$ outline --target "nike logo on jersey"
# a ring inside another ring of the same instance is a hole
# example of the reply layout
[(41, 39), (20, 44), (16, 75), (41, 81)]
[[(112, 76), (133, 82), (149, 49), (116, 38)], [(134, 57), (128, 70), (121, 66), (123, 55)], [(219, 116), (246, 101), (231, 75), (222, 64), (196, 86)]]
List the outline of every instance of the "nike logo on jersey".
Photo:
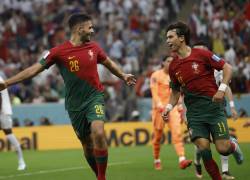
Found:
[(72, 59), (76, 57), (74, 56), (69, 56), (68, 59)]

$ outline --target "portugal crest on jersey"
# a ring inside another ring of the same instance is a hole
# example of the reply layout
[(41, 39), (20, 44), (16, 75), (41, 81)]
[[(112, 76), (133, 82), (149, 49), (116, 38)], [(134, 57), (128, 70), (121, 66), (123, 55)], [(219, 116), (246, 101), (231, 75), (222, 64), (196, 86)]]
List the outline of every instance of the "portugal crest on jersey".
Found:
[(192, 68), (195, 74), (199, 74), (200, 70), (199, 69), (199, 65), (197, 63), (193, 62), (192, 64)]

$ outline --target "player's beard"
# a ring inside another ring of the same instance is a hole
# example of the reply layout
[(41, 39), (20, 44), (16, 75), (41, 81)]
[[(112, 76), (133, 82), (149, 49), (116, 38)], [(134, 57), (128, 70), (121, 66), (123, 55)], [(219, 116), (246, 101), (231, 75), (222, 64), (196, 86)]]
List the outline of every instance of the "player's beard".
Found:
[(179, 48), (179, 46), (172, 44), (173, 45), (169, 46), (170, 51), (173, 52), (177, 52)]
[(171, 42), (171, 44), (168, 44), (168, 47), (170, 51), (174, 51), (174, 46)]
[(87, 42), (91, 41), (91, 34), (86, 34), (83, 36), (81, 36), (81, 41), (83, 42)]
[(177, 50), (177, 48), (172, 47), (170, 48), (169, 48), (171, 52), (176, 52)]

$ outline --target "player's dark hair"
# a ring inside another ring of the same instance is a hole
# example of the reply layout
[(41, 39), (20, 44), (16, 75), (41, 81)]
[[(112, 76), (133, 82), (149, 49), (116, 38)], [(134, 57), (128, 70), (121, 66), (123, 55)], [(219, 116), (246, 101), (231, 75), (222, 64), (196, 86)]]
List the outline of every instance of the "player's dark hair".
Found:
[(211, 50), (211, 44), (210, 43), (206, 41), (200, 40), (201, 41), (196, 41), (198, 42), (194, 43), (192, 47), (197, 46), (203, 46), (207, 48), (209, 50)]
[(208, 44), (204, 41), (198, 41), (192, 45), (194, 46), (192, 47), (197, 46), (204, 46), (208, 47)]
[(190, 42), (190, 30), (187, 24), (184, 23), (179, 21), (179, 22), (174, 23), (169, 25), (166, 30), (166, 33), (171, 30), (176, 30), (176, 33), (178, 37), (183, 36), (184, 36), (185, 41), (188, 46)]
[(73, 14), (69, 17), (68, 22), (69, 28), (71, 29), (76, 25), (80, 23), (81, 23), (91, 20), (91, 17), (89, 15), (82, 13), (76, 13), (74, 14)]
[(166, 61), (169, 57), (173, 57), (170, 55), (166, 55), (164, 56), (163, 56), (161, 64), (161, 67), (164, 67), (164, 62), (166, 62)]

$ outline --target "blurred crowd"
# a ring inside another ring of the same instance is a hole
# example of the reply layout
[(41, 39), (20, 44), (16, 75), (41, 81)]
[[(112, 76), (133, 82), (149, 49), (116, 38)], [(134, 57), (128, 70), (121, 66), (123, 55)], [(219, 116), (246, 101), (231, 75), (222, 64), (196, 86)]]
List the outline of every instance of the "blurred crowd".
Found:
[[(67, 19), (70, 14), (76, 12), (86, 12), (92, 16), (95, 27), (96, 34), (93, 38), (98, 41), (107, 54), (120, 65), (125, 72), (134, 74), (139, 78), (135, 88), (131, 88), (124, 85), (119, 79), (112, 75), (102, 66), (98, 66), (99, 75), (101, 73), (100, 79), (105, 86), (105, 97), (107, 108), (107, 116), (111, 121), (128, 120), (135, 120), (139, 118), (139, 113), (136, 100), (141, 97), (151, 97), (149, 85), (149, 78), (152, 72), (158, 67), (162, 53), (158, 50), (164, 35), (163, 33), (167, 24), (175, 20), (178, 14), (181, 10), (181, 3), (177, 0), (31, 0), (1, 0), (0, 5), (0, 75), (4, 77), (9, 77), (28, 67), (39, 60), (44, 51), (61, 43), (66, 40), (69, 34), (69, 30), (67, 27)], [(211, 49), (218, 54), (225, 57), (234, 68), (234, 76), (232, 82), (232, 88), (234, 92), (245, 93), (250, 91), (250, 60), (249, 56), (250, 44), (250, 5), (249, 1), (240, 1), (220, 0), (216, 1), (208, 0), (202, 0), (193, 6), (193, 10), (189, 17), (188, 21), (192, 30), (192, 42), (202, 39), (210, 44)], [(52, 67), (33, 79), (13, 86), (9, 88), (12, 104), (31, 103), (56, 102), (63, 101), (64, 93), (64, 85), (57, 68)]]
[(29, 127), (38, 125), (41, 126), (49, 126), (53, 125), (52, 121), (47, 117), (44, 117), (44, 116), (40, 118), (38, 122), (36, 122), (36, 121), (29, 118), (27, 118), (22, 121), (21, 121), (17, 118), (13, 118), (13, 127), (17, 127), (24, 126)]
[[(193, 6), (187, 21), (191, 31), (191, 40), (190, 45), (194, 44), (198, 42), (202, 42), (208, 45), (209, 49), (221, 57), (223, 57), (233, 68), (233, 76), (230, 85), (232, 92), (240, 98), (241, 94), (246, 93), (250, 93), (250, 0), (200, 0), (196, 0)], [(155, 58), (150, 60), (147, 66), (139, 77), (136, 86), (136, 91), (137, 97), (151, 97), (149, 82), (152, 73), (160, 63), (159, 59)], [(241, 117), (248, 116), (243, 108), (239, 108), (239, 113)], [(185, 9), (181, 10), (185, 12)], [(164, 50), (163, 52), (160, 54), (164, 54)]]
[[(168, 0), (31, 0), (1, 0), (0, 7), (0, 74), (5, 77), (9, 77), (15, 74), (21, 70), (28, 67), (39, 60), (44, 51), (61, 43), (66, 40), (69, 33), (67, 26), (67, 18), (71, 13), (80, 12), (85, 12), (92, 15), (96, 33), (94, 40), (98, 41), (111, 58), (117, 62), (125, 72), (138, 75), (147, 67), (147, 63), (158, 45), (159, 33), (164, 25), (170, 21), (169, 17), (174, 18), (178, 13), (180, 9), (179, 5), (176, 0), (166, 1)], [(31, 80), (13, 86), (9, 88), (11, 99), (13, 104), (30, 103), (57, 102), (63, 100), (64, 94), (63, 82), (56, 67), (50, 69)], [(107, 104), (107, 117), (112, 120), (129, 119), (138, 117), (138, 113), (136, 105), (136, 94), (133, 88), (123, 87), (125, 85), (101, 66), (98, 69), (101, 76), (101, 80), (105, 86), (105, 97)]]
[(191, 28), (192, 36), (192, 42), (196, 41), (201, 40), (209, 44), (211, 50), (222, 57), (223, 57), (232, 65), (233, 69), (233, 78), (231, 84), (232, 91), (235, 93), (250, 93), (250, 25), (250, 0), (244, 0), (202, 0), (198, 3), (193, 5), (192, 13), (189, 18), (189, 23)]

